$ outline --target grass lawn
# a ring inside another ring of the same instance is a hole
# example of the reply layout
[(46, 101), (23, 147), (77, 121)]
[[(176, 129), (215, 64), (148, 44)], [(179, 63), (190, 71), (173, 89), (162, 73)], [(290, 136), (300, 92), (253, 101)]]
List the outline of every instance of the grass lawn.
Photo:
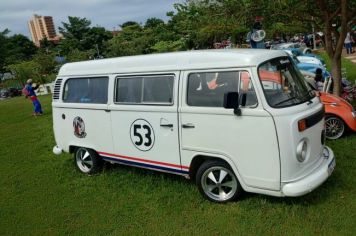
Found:
[(351, 235), (356, 233), (356, 134), (349, 135), (339, 140), (327, 143), (333, 149), (337, 158), (337, 166), (329, 180), (313, 192), (303, 197), (295, 198), (279, 198), (247, 193), (240, 201), (227, 204), (214, 204), (203, 199), (193, 183), (181, 177), (146, 170), (115, 165), (106, 165), (102, 173), (94, 176), (87, 176), (76, 170), (71, 155), (67, 154), (56, 156), (52, 153), (52, 148), (55, 144), (52, 129), (51, 96), (40, 97), (45, 113), (42, 117), (31, 117), (32, 105), (29, 100), (19, 97), (0, 101), (0, 235), (257, 235)]

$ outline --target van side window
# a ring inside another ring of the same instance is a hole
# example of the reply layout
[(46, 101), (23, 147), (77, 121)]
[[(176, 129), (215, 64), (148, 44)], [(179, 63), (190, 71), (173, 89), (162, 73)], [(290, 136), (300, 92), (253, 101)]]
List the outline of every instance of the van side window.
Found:
[(241, 97), (240, 103), (242, 107), (253, 107), (257, 106), (257, 99), (256, 95), (251, 79), (250, 75), (247, 71), (243, 71), (241, 72), (240, 73), (240, 86), (239, 91), (240, 99)]
[(122, 77), (118, 78), (116, 85), (116, 102), (120, 103), (141, 104), (173, 104), (173, 99), (174, 75), (155, 75), (153, 76), (142, 76)]
[(94, 78), (72, 78), (66, 81), (64, 89), (63, 97), (63, 101), (67, 103), (85, 103), (102, 104), (106, 104), (108, 99), (108, 77), (98, 77)]
[[(233, 71), (229, 72), (209, 72), (193, 73), (189, 75), (188, 80), (188, 90), (187, 101), (188, 105), (192, 106), (213, 107), (223, 107), (224, 94), (230, 92), (239, 92), (242, 101), (241, 106), (251, 106), (251, 104), (257, 104), (257, 100), (253, 86), (250, 79), (249, 73), (246, 71)], [(240, 76), (241, 77), (240, 88), (239, 86)]]

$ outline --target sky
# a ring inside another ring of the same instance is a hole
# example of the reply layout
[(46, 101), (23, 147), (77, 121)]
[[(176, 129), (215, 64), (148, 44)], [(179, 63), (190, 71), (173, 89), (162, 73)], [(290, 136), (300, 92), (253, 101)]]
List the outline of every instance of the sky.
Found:
[(174, 10), (173, 3), (182, 3), (186, 1), (182, 0), (0, 0), (0, 33), (7, 28), (11, 31), (9, 35), (16, 34), (22, 34), (30, 38), (28, 26), (28, 22), (34, 14), (45, 16), (52, 16), (56, 30), (58, 34), (58, 27), (63, 25), (61, 22), (68, 22), (68, 16), (84, 17), (91, 21), (92, 26), (101, 26), (109, 30), (119, 29), (119, 25), (127, 21), (136, 21), (143, 24), (148, 18), (153, 17), (159, 18), (164, 20), (168, 20), (166, 13)]

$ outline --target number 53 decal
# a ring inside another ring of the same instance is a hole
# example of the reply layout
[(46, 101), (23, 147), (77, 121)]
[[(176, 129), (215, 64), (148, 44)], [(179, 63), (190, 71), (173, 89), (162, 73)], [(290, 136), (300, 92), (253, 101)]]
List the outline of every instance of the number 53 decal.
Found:
[(130, 128), (130, 135), (132, 143), (134, 144), (136, 148), (142, 151), (148, 151), (153, 147), (155, 139), (154, 132), (152, 127), (149, 122), (143, 119), (136, 119), (132, 124)]

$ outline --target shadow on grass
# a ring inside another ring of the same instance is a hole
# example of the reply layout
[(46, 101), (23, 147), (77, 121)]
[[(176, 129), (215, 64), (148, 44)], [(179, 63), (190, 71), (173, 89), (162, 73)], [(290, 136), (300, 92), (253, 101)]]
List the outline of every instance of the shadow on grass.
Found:
[[(285, 205), (290, 206), (294, 205), (306, 207), (306, 206), (322, 204), (333, 199), (333, 195), (337, 194), (337, 190), (343, 182), (342, 177), (337, 170), (335, 171), (328, 180), (308, 194), (298, 197), (276, 197), (259, 194), (245, 192), (233, 203), (238, 203), (259, 202), (263, 204), (280, 205)], [(148, 182), (160, 185), (165, 185), (165, 181), (170, 184), (184, 186), (188, 187), (184, 191), (192, 191), (192, 187), (195, 187), (194, 181), (190, 180), (178, 175), (140, 168), (118, 164), (112, 164), (108, 162), (105, 162), (102, 171), (92, 176), (104, 175), (112, 179), (115, 184), (121, 175), (127, 178), (127, 184), (130, 185), (130, 182), (136, 182), (141, 179)], [(71, 169), (73, 170), (73, 175), (82, 174), (77, 168), (72, 158), (65, 161), (64, 166), (63, 166), (66, 170)], [(181, 187), (179, 191), (182, 191)]]

